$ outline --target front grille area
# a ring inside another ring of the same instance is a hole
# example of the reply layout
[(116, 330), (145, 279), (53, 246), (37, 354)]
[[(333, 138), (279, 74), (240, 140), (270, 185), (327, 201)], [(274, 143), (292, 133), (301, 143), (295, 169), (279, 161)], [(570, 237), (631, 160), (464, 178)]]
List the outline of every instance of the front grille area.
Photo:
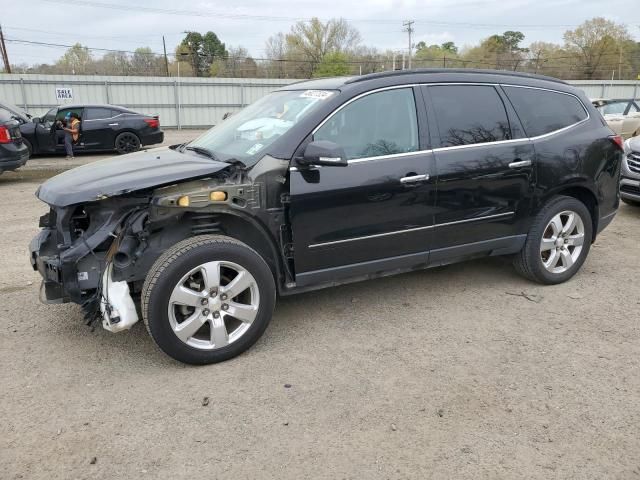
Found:
[(620, 191), (624, 193), (626, 193), (634, 195), (640, 195), (640, 186), (631, 185), (627, 184), (625, 184), (620, 187)]
[(635, 173), (640, 173), (640, 154), (633, 152), (628, 155), (626, 161), (627, 159), (627, 163), (629, 170)]

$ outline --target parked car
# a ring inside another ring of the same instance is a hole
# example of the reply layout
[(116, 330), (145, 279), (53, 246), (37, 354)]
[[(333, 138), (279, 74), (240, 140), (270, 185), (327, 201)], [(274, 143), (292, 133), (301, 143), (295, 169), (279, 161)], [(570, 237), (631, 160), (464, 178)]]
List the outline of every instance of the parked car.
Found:
[(630, 205), (640, 207), (640, 135), (627, 140), (625, 143), (625, 156), (621, 173), (620, 186), (621, 199), (626, 203)]
[(74, 301), (85, 306), (91, 316), (100, 309), (104, 328), (111, 331), (125, 330), (139, 319), (132, 297), (141, 293), (141, 314), (152, 337), (163, 351), (182, 362), (201, 364), (231, 359), (251, 346), (264, 331), (271, 318), (276, 297), (489, 255), (513, 255), (516, 269), (527, 278), (547, 285), (567, 281), (579, 270), (599, 232), (611, 222), (619, 205), (618, 185), (623, 145), (581, 91), (549, 77), (492, 71), (451, 69), (379, 73), (350, 78), (318, 79), (286, 86), (255, 102), (188, 144), (96, 162), (61, 174), (43, 183), (36, 195), (51, 208), (40, 220), (41, 231), (30, 244), (32, 265), (44, 277), (43, 294), (50, 303)]
[(625, 139), (640, 135), (640, 106), (637, 100), (631, 99), (594, 99), (592, 102), (600, 112), (614, 132), (620, 135)]
[(81, 121), (79, 142), (74, 147), (74, 151), (80, 152), (103, 151), (115, 151), (120, 154), (130, 153), (138, 150), (143, 146), (163, 143), (164, 134), (160, 127), (159, 117), (141, 114), (122, 107), (111, 105), (66, 105), (52, 108), (42, 118), (36, 117), (32, 118), (22, 110), (10, 104), (1, 103), (0, 110), (10, 112), (20, 123), (20, 129), (25, 143), (31, 154), (64, 153), (64, 133), (59, 127), (58, 121), (66, 120), (72, 112), (77, 113)]
[(0, 110), (0, 175), (5, 171), (14, 170), (26, 164), (29, 157), (28, 150), (22, 139), (19, 127), (19, 122), (10, 113)]

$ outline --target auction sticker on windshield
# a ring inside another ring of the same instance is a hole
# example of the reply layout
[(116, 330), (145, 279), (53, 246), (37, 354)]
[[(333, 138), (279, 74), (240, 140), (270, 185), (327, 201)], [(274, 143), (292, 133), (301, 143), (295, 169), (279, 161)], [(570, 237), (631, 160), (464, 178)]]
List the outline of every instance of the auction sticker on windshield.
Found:
[(327, 98), (334, 94), (334, 92), (332, 91), (316, 90), (307, 90), (300, 95), (300, 97), (313, 98), (321, 99), (322, 100)]

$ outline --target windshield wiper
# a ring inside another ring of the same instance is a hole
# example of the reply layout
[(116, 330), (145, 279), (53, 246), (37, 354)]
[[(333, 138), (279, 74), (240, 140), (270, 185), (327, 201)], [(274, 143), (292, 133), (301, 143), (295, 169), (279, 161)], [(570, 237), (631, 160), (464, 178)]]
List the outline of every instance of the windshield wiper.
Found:
[(220, 161), (216, 155), (211, 151), (203, 147), (193, 146), (187, 146), (186, 145), (185, 150), (190, 150), (195, 152), (204, 156), (206, 156), (213, 160), (218, 161)]

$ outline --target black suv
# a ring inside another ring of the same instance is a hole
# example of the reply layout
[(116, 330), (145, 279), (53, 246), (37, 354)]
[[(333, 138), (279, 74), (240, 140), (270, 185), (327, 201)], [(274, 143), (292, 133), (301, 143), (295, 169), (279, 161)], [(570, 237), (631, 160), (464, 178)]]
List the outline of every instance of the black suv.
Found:
[(43, 230), (31, 243), (31, 262), (44, 278), (44, 296), (51, 303), (72, 301), (83, 305), (90, 316), (101, 315), (103, 326), (112, 332), (127, 329), (139, 319), (133, 299), (141, 293), (141, 314), (153, 339), (167, 354), (186, 363), (212, 363), (236, 356), (256, 342), (269, 323), (277, 296), (491, 255), (512, 255), (518, 272), (535, 281), (551, 285), (570, 279), (582, 265), (597, 234), (611, 222), (618, 207), (622, 144), (581, 91), (552, 78), (495, 71), (461, 70), (420, 70), (308, 81), (287, 86), (260, 99), (190, 143), (98, 162), (66, 172), (43, 183), (36, 195), (52, 207), (39, 223)]

